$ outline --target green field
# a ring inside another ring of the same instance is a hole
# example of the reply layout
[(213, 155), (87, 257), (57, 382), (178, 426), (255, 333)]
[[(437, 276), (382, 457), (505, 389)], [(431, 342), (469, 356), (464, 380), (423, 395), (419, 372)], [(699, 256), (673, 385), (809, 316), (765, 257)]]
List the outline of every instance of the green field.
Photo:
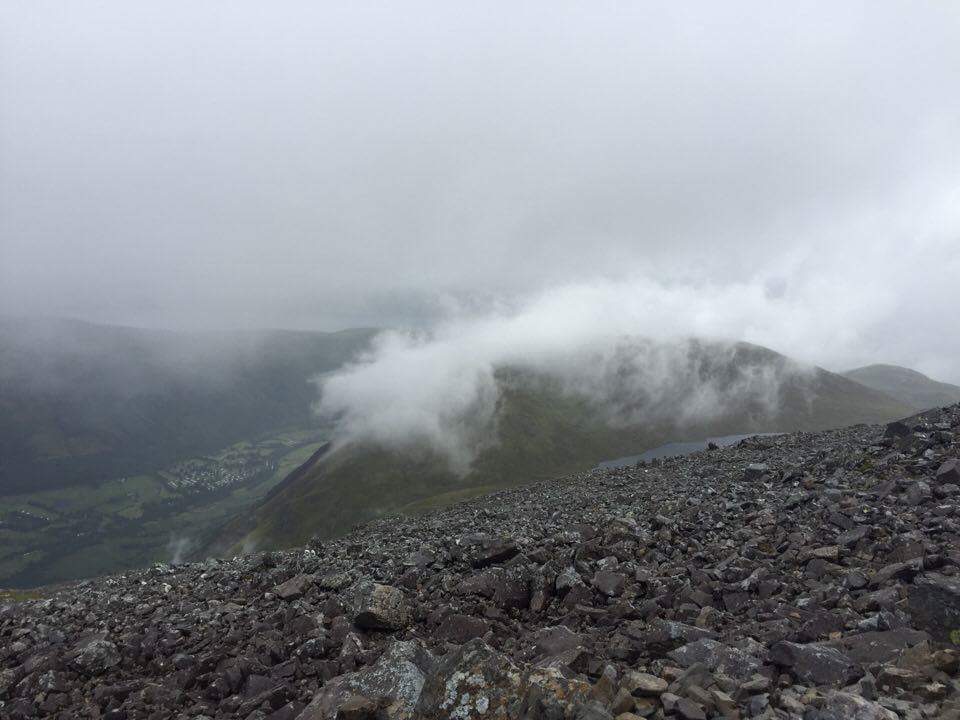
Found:
[(188, 491), (170, 486), (177, 475), (169, 470), (110, 480), (97, 484), (0, 497), (0, 586), (23, 588), (125, 570), (188, 555), (192, 550), (203, 546), (211, 532), (264, 497), (271, 489), (323, 445), (325, 433), (316, 429), (293, 429), (278, 434), (236, 443), (213, 455), (191, 459), (213, 464), (235, 462), (240, 456), (261, 458), (270, 468), (234, 484), (211, 491)]

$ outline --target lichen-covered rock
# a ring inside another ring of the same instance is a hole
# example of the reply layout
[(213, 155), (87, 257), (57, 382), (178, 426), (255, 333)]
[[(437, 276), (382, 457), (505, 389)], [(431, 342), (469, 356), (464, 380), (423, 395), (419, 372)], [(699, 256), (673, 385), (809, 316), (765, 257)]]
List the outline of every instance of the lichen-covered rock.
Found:
[(79, 669), (91, 675), (100, 675), (119, 664), (121, 659), (117, 646), (112, 642), (106, 639), (105, 635), (101, 634), (81, 644), (76, 654), (74, 662)]
[(489, 720), (508, 720), (518, 716), (518, 708), (522, 701), (521, 686), (521, 671), (511, 660), (477, 638), (471, 641), (442, 659), (436, 671), (428, 677), (416, 707), (417, 717), (427, 720), (471, 720), (482, 718)]
[(592, 701), (591, 684), (585, 677), (569, 677), (556, 667), (534, 667), (523, 670), (505, 656), (479, 640), (473, 640), (442, 659), (436, 672), (428, 678), (416, 708), (416, 716), (425, 720), (509, 720), (516, 718), (542, 719), (573, 717), (581, 707), (588, 708)]
[(668, 690), (668, 683), (661, 678), (647, 673), (642, 673), (631, 670), (626, 672), (620, 686), (633, 696), (659, 696)]
[(517, 717), (546, 720), (552, 718), (574, 717), (586, 720), (606, 720), (610, 717), (601, 704), (599, 709), (591, 706), (591, 683), (584, 677), (567, 677), (557, 668), (535, 668), (525, 673), (521, 683), (523, 698)]
[(391, 586), (377, 583), (367, 582), (359, 585), (355, 590), (353, 602), (353, 623), (360, 628), (370, 630), (394, 631), (405, 627), (409, 621), (409, 609), (403, 591)]
[[(389, 646), (376, 663), (359, 671), (338, 676), (323, 686), (297, 720), (334, 720), (339, 718), (338, 713), (351, 698), (365, 698), (379, 709), (384, 708), (389, 717), (396, 720), (403, 720), (414, 717), (413, 711), (419, 699), (427, 676), (435, 666), (436, 660), (418, 641), (395, 641)], [(366, 708), (369, 703), (360, 703)]]

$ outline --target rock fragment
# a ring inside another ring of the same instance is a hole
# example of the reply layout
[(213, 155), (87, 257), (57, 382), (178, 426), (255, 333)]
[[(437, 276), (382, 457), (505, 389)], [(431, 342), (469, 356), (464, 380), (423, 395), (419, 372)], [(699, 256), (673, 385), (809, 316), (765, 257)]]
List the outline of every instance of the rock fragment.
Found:
[(395, 587), (374, 583), (367, 582), (362, 584), (356, 589), (353, 604), (353, 623), (360, 628), (370, 630), (394, 631), (405, 627), (409, 620), (409, 611), (405, 597), (402, 591)]
[(948, 577), (931, 571), (916, 578), (909, 590), (908, 601), (910, 613), (916, 627), (926, 630), (937, 641), (960, 645), (960, 577)]
[(863, 669), (843, 653), (832, 647), (815, 644), (800, 644), (783, 641), (772, 646), (770, 650), (771, 660), (776, 664), (789, 669), (792, 674), (805, 684), (839, 687), (845, 687), (863, 675)]

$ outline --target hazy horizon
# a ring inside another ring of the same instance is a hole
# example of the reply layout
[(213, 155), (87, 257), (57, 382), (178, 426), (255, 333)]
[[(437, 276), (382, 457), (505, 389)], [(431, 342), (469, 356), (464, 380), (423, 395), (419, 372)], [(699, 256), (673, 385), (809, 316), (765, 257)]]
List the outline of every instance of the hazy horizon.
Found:
[(960, 71), (960, 10), (944, 3), (735, 4), (499, 3), (480, 5), (362, 3), (344, 7), (293, 2), (281, 12), (250, 2), (132, 4), (10, 2), (0, 16), (0, 313), (66, 316), (97, 322), (170, 329), (412, 327), (443, 334), (550, 310), (541, 322), (615, 325), (727, 334), (836, 370), (882, 361), (904, 365), (945, 381), (960, 382), (960, 336), (952, 313), (960, 267), (960, 97), (952, 90)]

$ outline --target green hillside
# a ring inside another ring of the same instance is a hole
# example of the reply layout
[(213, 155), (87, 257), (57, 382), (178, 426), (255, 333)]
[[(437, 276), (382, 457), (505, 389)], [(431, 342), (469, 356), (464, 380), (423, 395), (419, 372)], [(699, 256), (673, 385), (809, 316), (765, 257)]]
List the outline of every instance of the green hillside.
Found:
[(875, 364), (844, 372), (844, 376), (888, 395), (918, 410), (926, 410), (960, 402), (960, 386), (936, 381), (921, 373), (910, 369), (893, 365)]
[(719, 388), (735, 393), (745, 371), (782, 373), (775, 410), (751, 394), (740, 395), (707, 420), (679, 421), (668, 397), (617, 396), (615, 408), (580, 394), (568, 392), (550, 378), (513, 368), (497, 372), (500, 395), (496, 416), (497, 441), (478, 454), (464, 477), (451, 472), (445, 459), (421, 444), (392, 449), (360, 442), (343, 446), (301, 471), (255, 510), (227, 524), (210, 550), (222, 553), (236, 552), (242, 545), (269, 548), (300, 544), (315, 533), (327, 538), (344, 532), (354, 525), (397, 510), (412, 512), (448, 503), (479, 493), (589, 469), (601, 460), (636, 453), (673, 440), (740, 433), (822, 429), (855, 423), (886, 421), (907, 414), (911, 408), (881, 393), (821, 369), (792, 372), (790, 360), (767, 349), (740, 343), (732, 354), (718, 345), (698, 342), (691, 353), (692, 361), (684, 380), (688, 385), (711, 379)]

